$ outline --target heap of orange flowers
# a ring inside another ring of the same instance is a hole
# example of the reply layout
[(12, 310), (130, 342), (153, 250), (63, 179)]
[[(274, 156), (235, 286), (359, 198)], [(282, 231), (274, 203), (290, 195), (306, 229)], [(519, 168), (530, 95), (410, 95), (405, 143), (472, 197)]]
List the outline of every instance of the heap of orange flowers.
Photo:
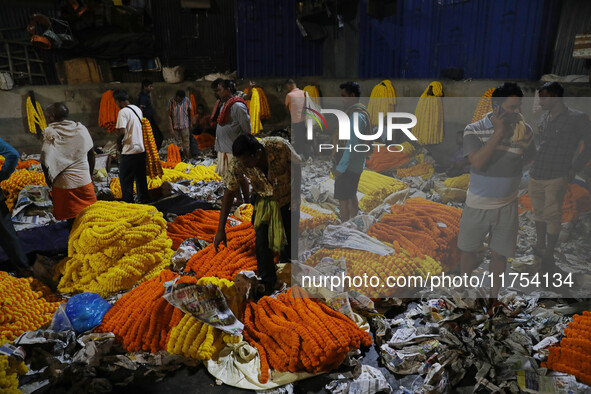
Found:
[(117, 106), (113, 97), (113, 90), (108, 90), (102, 95), (99, 112), (99, 127), (106, 129), (108, 132), (112, 133), (116, 131), (116, 126), (118, 114), (120, 109)]
[(17, 170), (22, 169), (27, 169), (32, 166), (41, 164), (39, 161), (31, 159), (27, 160), (25, 160), (23, 161), (19, 160), (17, 165), (16, 168)]
[[(168, 224), (167, 229), (168, 236), (173, 242), (172, 248), (176, 250), (185, 239), (193, 237), (205, 240), (207, 242), (212, 242), (217, 230), (220, 215), (220, 211), (196, 209), (192, 212), (184, 215), (178, 216), (173, 222)], [(230, 228), (229, 223), (225, 229)]]
[[(581, 214), (591, 210), (591, 193), (585, 188), (576, 184), (569, 184), (563, 201), (562, 210), (562, 216), (561, 223), (568, 223), (574, 220)], [(534, 211), (528, 193), (527, 193), (518, 198), (518, 202), (520, 206), (519, 211), (520, 214), (525, 211)]]
[(381, 172), (400, 167), (410, 161), (410, 158), (415, 150), (414, 146), (408, 142), (401, 143), (402, 151), (397, 151), (391, 152), (383, 145), (376, 148), (366, 163), (366, 168), (377, 172)]
[(578, 379), (587, 385), (591, 385), (591, 312), (585, 310), (582, 315), (574, 315), (573, 320), (564, 331), (565, 336), (561, 341), (559, 346), (554, 346), (549, 348), (549, 355), (547, 361), (540, 363), (542, 367), (573, 375)]
[(166, 162), (162, 162), (161, 165), (163, 168), (174, 169), (177, 164), (181, 162), (181, 158), (180, 151), (178, 146), (174, 144), (169, 144), (168, 147), (168, 151), (167, 158)]
[(462, 211), (461, 209), (442, 204), (429, 201), (422, 197), (408, 199), (403, 205), (392, 205), (391, 214), (384, 215), (379, 222), (370, 227), (368, 234), (384, 242), (391, 243), (396, 250), (405, 249), (414, 257), (429, 256), (442, 263), (446, 271), (455, 268), (459, 255), (457, 247), (457, 238), (459, 231), (459, 224)]
[[(117, 341), (121, 343), (127, 351), (137, 351), (141, 350), (155, 352), (166, 348), (169, 332), (179, 323), (184, 316), (184, 312), (163, 299), (164, 289), (164, 283), (173, 279), (178, 275), (169, 270), (164, 270), (157, 277), (141, 284), (122, 296), (105, 315), (101, 324), (95, 331), (100, 332), (114, 332)], [(185, 277), (180, 279), (196, 282), (196, 278)]]
[(245, 327), (243, 333), (246, 340), (259, 351), (261, 365), (259, 381), (265, 384), (269, 378), (269, 367), (276, 371), (305, 372), (315, 373), (333, 370), (340, 365), (350, 350), (372, 345), (372, 340), (369, 334), (361, 329), (345, 315), (335, 311), (316, 299), (312, 299), (300, 288), (294, 287), (287, 292), (276, 297), (263, 297), (258, 303), (250, 302), (246, 305), (244, 316)]
[(478, 103), (476, 108), (472, 119), (472, 123), (477, 121), (483, 118), (487, 113), (492, 111), (492, 103), (491, 98), (495, 88), (490, 88), (483, 94)]
[(15, 172), (7, 179), (1, 182), (0, 183), (0, 188), (7, 193), (6, 200), (6, 205), (11, 212), (16, 203), (20, 192), (25, 186), (30, 185), (45, 186), (46, 184), (45, 178), (43, 173), (38, 171), (30, 171), (26, 169), (22, 169)]
[(209, 147), (214, 146), (215, 142), (215, 137), (211, 134), (207, 132), (202, 132), (201, 134), (194, 136), (194, 137), (198, 144), (198, 148), (201, 150), (205, 149)]
[[(259, 116), (261, 121), (266, 120), (271, 118), (270, 108), (269, 107), (267, 98), (262, 88), (258, 87), (254, 87), (259, 95), (260, 107), (260, 114)], [(250, 88), (246, 88), (245, 90), (244, 88), (244, 93), (248, 95), (250, 91)], [(247, 103), (250, 112), (250, 100), (248, 100)]]
[(400, 169), (396, 172), (397, 177), (401, 178), (413, 176), (419, 176), (425, 179), (430, 179), (434, 172), (434, 168), (432, 164), (424, 162), (412, 166), (404, 169)]
[(147, 118), (142, 118), (143, 137), (146, 154), (146, 173), (148, 177), (152, 178), (161, 177), (163, 174), (163, 172), (159, 156), (157, 147), (155, 142), (151, 125)]

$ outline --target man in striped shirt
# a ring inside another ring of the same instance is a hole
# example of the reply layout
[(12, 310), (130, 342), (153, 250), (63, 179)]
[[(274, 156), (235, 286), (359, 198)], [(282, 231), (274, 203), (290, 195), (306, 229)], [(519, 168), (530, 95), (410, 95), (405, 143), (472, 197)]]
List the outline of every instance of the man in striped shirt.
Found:
[(463, 152), (471, 164), (471, 176), (464, 210), (462, 214), (458, 239), (458, 247), (461, 251), (460, 266), (461, 272), (470, 274), (477, 265), (477, 252), (482, 248), (484, 239), (489, 235), (489, 247), (491, 251), (490, 271), (494, 274), (492, 297), (496, 299), (500, 286), (499, 275), (505, 271), (507, 258), (513, 257), (516, 249), (518, 226), (518, 210), (517, 203), (518, 189), (522, 174), (523, 166), (534, 158), (536, 152), (531, 127), (525, 123), (520, 112), (523, 93), (516, 83), (505, 83), (497, 88), (492, 95), (493, 111), (480, 120), (467, 126), (464, 131)]
[(175, 97), (169, 100), (169, 107), (168, 111), (169, 125), (173, 138), (178, 141), (180, 135), (185, 161), (191, 157), (190, 150), (190, 129), (193, 125), (192, 118), (193, 109), (190, 101), (183, 90), (178, 90), (175, 95)]

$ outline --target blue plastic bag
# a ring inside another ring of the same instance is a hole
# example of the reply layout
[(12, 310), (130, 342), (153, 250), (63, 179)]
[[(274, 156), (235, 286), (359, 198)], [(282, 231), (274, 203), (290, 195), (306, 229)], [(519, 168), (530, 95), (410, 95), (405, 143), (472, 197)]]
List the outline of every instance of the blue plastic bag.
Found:
[(95, 293), (82, 293), (76, 295), (69, 299), (65, 308), (65, 312), (74, 330), (77, 334), (91, 330), (100, 325), (106, 313), (112, 306), (99, 295)]

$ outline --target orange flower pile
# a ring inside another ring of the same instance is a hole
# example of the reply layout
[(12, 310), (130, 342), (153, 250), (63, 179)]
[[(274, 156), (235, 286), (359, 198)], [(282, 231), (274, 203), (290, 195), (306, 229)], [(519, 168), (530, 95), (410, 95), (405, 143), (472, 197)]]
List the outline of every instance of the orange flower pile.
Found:
[[(173, 242), (172, 248), (176, 250), (185, 239), (190, 238), (199, 238), (211, 243), (217, 231), (221, 211), (196, 209), (192, 212), (184, 215), (178, 216), (173, 222), (168, 224), (167, 229), (168, 236)], [(230, 228), (228, 223), (226, 227), (227, 231)]]
[(404, 169), (399, 169), (396, 174), (398, 178), (401, 178), (413, 176), (419, 176), (425, 179), (430, 179), (434, 172), (434, 165), (424, 162)]
[(299, 231), (305, 231), (310, 230), (320, 226), (324, 226), (325, 227), (332, 222), (336, 222), (338, 218), (335, 213), (324, 213), (319, 211), (315, 209), (302, 204), (300, 207), (300, 211), (313, 217), (310, 218), (301, 219), (299, 225)]
[(181, 162), (181, 158), (180, 151), (177, 145), (173, 144), (169, 144), (168, 147), (168, 151), (167, 158), (166, 162), (162, 162), (161, 164), (163, 168), (174, 169), (177, 164)]
[(31, 286), (34, 278), (16, 278), (11, 276), (6, 272), (0, 270), (0, 297), (2, 305), (0, 309), (0, 342), (15, 340), (18, 336), (27, 331), (33, 331), (41, 328), (47, 324), (52, 320), (53, 314), (60, 304), (59, 302), (48, 302), (44, 297), (42, 291), (35, 291)]
[[(159, 276), (141, 284), (122, 296), (105, 315), (101, 324), (95, 331), (100, 332), (114, 332), (117, 341), (121, 343), (127, 351), (146, 351), (155, 352), (166, 349), (167, 342), (170, 331), (181, 321), (185, 313), (168, 302), (163, 298), (164, 290), (164, 283), (173, 279), (178, 275), (169, 270), (163, 270)], [(196, 283), (197, 279), (187, 276), (180, 279), (181, 283)]]
[(350, 350), (372, 345), (372, 340), (369, 334), (361, 329), (346, 316), (329, 308), (317, 299), (307, 298), (307, 294), (300, 288), (294, 287), (287, 292), (276, 297), (264, 297), (256, 303), (251, 301), (246, 306), (244, 314), (244, 337), (252, 346), (256, 347), (260, 355), (261, 371), (259, 380), (262, 384), (269, 380), (269, 368), (279, 371), (302, 372), (316, 373), (334, 370), (341, 364)]
[(549, 355), (547, 361), (541, 363), (543, 368), (551, 369), (555, 371), (567, 373), (573, 375), (578, 379), (587, 385), (591, 385), (591, 312), (585, 310), (582, 315), (574, 315), (572, 321), (564, 332), (565, 336), (561, 341), (559, 346), (554, 346), (549, 348)]
[(472, 123), (477, 121), (483, 118), (487, 113), (492, 111), (492, 103), (491, 98), (495, 88), (490, 88), (483, 94), (478, 103), (476, 108), (472, 119)]
[[(261, 121), (264, 120), (270, 119), (271, 117), (270, 109), (268, 104), (268, 100), (262, 88), (258, 87), (254, 87), (259, 95), (260, 107), (260, 114), (259, 116)], [(249, 88), (244, 89), (244, 93), (248, 95), (251, 89)], [(250, 113), (250, 100), (248, 100), (247, 104)]]
[(386, 171), (395, 168), (402, 166), (410, 161), (410, 157), (405, 151), (399, 152), (390, 152), (384, 147), (379, 150), (376, 149), (372, 155), (371, 155), (366, 164), (366, 168), (373, 171), (380, 172)]
[(39, 161), (31, 159), (23, 161), (19, 160), (17, 165), (16, 168), (17, 170), (22, 169), (27, 169), (32, 166), (35, 165), (39, 165), (41, 164)]
[(194, 137), (198, 144), (198, 148), (201, 150), (205, 149), (209, 147), (214, 146), (215, 142), (215, 138), (214, 136), (207, 132), (202, 132), (201, 134), (194, 136)]
[(141, 122), (142, 122), (143, 137), (146, 154), (146, 172), (147, 176), (151, 178), (160, 177), (163, 175), (163, 171), (155, 142), (151, 125), (147, 118), (142, 118)]
[(117, 106), (113, 97), (113, 91), (108, 89), (103, 95), (101, 99), (100, 107), (99, 112), (99, 127), (106, 129), (111, 133), (116, 132), (116, 126), (118, 115), (120, 109)]
[[(574, 220), (581, 214), (591, 210), (591, 194), (588, 190), (581, 186), (576, 184), (569, 184), (563, 201), (562, 210), (562, 216), (561, 223), (568, 223)], [(518, 198), (518, 202), (520, 206), (519, 211), (520, 214), (525, 211), (533, 211), (533, 207), (530, 199), (528, 193), (527, 193)]]
[(447, 271), (456, 267), (459, 256), (457, 241), (462, 210), (454, 207), (429, 201), (419, 197), (406, 200), (405, 205), (392, 205), (391, 214), (384, 215), (379, 222), (370, 227), (368, 234), (384, 242), (391, 243), (396, 250), (405, 249), (414, 257), (430, 256), (441, 263)]
[[(328, 257), (338, 261), (341, 257), (345, 259), (347, 267), (347, 274), (352, 277), (375, 276), (381, 279), (383, 284), (388, 277), (409, 276), (419, 276), (426, 278), (429, 272), (431, 276), (440, 274), (442, 270), (441, 264), (428, 256), (418, 257), (412, 257), (404, 250), (397, 250), (395, 254), (383, 256), (368, 251), (349, 249), (340, 249), (321, 249), (307, 259), (306, 264), (314, 267), (320, 263), (322, 259)], [(365, 287), (355, 287), (355, 290), (361, 292), (371, 298), (378, 298), (391, 297), (400, 294), (401, 288), (394, 287), (385, 289), (375, 288), (370, 286)]]
[(6, 205), (11, 212), (16, 203), (20, 192), (26, 185), (32, 185), (45, 186), (46, 184), (45, 178), (43, 173), (38, 171), (30, 171), (26, 169), (23, 169), (16, 171), (7, 179), (1, 182), (0, 183), (0, 188), (6, 192)]
[(194, 117), (197, 112), (197, 106), (196, 99), (194, 94), (190, 94), (189, 96), (192, 108), (192, 113), (190, 114)]

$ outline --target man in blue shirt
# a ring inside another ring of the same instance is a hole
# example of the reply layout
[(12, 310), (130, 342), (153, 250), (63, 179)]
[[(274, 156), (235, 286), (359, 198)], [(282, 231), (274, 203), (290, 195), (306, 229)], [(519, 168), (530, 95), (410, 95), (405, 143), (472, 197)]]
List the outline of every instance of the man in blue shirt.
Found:
[[(4, 193), (0, 191), (0, 245), (4, 250), (9, 259), (10, 269), (15, 270), (18, 275), (27, 276), (32, 275), (32, 272), (13, 225), (10, 212), (6, 206)], [(18, 162), (19, 157), (18, 153), (14, 148), (0, 138), (0, 154), (6, 159), (0, 171), (0, 182), (8, 179), (15, 170)], [(8, 267), (2, 267), (3, 270)]]
[(351, 128), (351, 137), (344, 147), (340, 145), (337, 154), (336, 168), (334, 172), (335, 178), (335, 182), (334, 197), (340, 202), (340, 216), (342, 223), (356, 216), (358, 212), (357, 190), (361, 174), (363, 171), (367, 152), (358, 152), (353, 148), (361, 142), (354, 131), (354, 114), (358, 113), (358, 130), (363, 134), (367, 134), (370, 125), (368, 112), (364, 105), (359, 103), (360, 88), (357, 82), (346, 82), (340, 85), (342, 101), (348, 108), (346, 112), (349, 115)]

